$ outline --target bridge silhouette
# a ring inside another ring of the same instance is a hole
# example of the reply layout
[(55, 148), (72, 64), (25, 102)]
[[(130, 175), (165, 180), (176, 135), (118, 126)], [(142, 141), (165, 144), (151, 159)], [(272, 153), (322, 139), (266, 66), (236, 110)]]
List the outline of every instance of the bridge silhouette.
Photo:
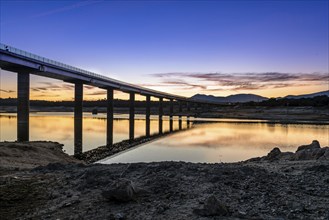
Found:
[[(163, 110), (163, 99), (169, 100), (170, 104), (169, 117), (170, 115), (170, 129), (172, 132), (172, 126), (173, 116), (179, 116), (179, 121), (182, 121), (182, 115), (186, 115), (188, 121), (191, 114), (191, 106), (194, 110), (208, 108), (216, 105), (216, 103), (197, 100), (192, 100), (186, 97), (167, 93), (146, 88), (117, 80), (75, 67), (49, 59), (0, 43), (0, 67), (1, 69), (17, 73), (17, 141), (29, 141), (30, 82), (30, 74), (37, 75), (60, 80), (74, 84), (74, 144), (75, 152), (82, 152), (82, 131), (83, 109), (83, 85), (85, 84), (94, 86), (103, 89), (107, 90), (107, 121), (106, 146), (113, 146), (113, 90), (121, 91), (129, 94), (129, 141), (133, 142), (134, 138), (135, 100), (135, 95), (138, 94), (146, 97), (145, 115), (146, 123), (145, 137), (150, 137), (151, 97), (158, 98), (159, 106), (158, 112), (159, 120), (159, 134), (162, 134), (162, 127), (164, 111)], [(178, 111), (174, 113), (174, 105), (178, 104)], [(186, 106), (187, 113), (183, 113), (183, 105)]]

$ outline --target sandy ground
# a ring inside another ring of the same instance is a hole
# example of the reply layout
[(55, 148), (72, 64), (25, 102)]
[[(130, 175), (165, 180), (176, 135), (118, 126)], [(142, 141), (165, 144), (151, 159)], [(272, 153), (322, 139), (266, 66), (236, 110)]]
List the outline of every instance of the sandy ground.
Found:
[[(193, 219), (329, 219), (329, 147), (321, 148), (317, 142), (301, 147), (294, 153), (283, 153), (278, 149), (274, 149), (265, 157), (252, 159), (244, 162), (227, 164), (222, 163), (210, 164), (175, 162), (143, 163), (102, 165), (98, 164), (85, 165), (59, 151), (59, 144), (48, 142), (21, 143), (0, 143), (1, 170), (11, 170), (10, 174), (3, 171), (0, 177), (0, 209), (1, 219)], [(59, 163), (51, 163), (45, 166), (37, 166), (44, 165), (50, 157), (52, 162), (58, 160)]]

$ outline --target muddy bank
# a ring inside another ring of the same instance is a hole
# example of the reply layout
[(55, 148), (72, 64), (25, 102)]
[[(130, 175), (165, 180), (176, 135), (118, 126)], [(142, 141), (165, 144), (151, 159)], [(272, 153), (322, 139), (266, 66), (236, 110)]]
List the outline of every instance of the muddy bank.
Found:
[(226, 164), (222, 163), (210, 164), (175, 162), (143, 163), (102, 165), (98, 164), (87, 165), (79, 164), (63, 164), (57, 163), (35, 168), (29, 171), (0, 176), (0, 212), (3, 219), (162, 219), (329, 219), (329, 172), (328, 147), (322, 148), (315, 142), (311, 144), (299, 147), (295, 153), (284, 153), (277, 149), (273, 150), (266, 156), (238, 163)]

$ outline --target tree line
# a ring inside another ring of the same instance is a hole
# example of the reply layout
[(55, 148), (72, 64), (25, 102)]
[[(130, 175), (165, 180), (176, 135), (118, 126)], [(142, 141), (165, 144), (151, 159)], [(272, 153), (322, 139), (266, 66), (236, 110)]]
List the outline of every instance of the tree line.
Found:
[(329, 106), (329, 97), (325, 95), (321, 96), (318, 96), (310, 98), (301, 98), (297, 99), (291, 98), (270, 98), (270, 99), (259, 102), (249, 102), (245, 103), (245, 105), (250, 106), (258, 106), (275, 107), (290, 106), (299, 107), (303, 106), (322, 107)]

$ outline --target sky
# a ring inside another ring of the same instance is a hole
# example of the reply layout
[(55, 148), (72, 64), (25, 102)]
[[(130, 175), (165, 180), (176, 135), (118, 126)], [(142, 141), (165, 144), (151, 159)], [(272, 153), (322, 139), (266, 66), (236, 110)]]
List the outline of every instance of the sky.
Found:
[[(328, 90), (329, 86), (328, 42), (329, 36), (329, 1), (174, 1), (30, 1), (0, 0), (0, 42), (41, 56), (127, 82), (166, 92), (189, 97), (197, 93), (219, 96), (243, 93), (251, 93), (269, 97), (303, 94)], [(73, 88), (71, 84), (36, 76), (31, 76), (31, 99), (66, 100), (73, 99)], [(0, 70), (0, 98), (16, 97), (16, 73)], [(106, 97), (104, 90), (88, 86), (84, 86), (84, 99), (101, 99)], [(116, 92), (115, 97), (128, 98), (125, 94)]]

